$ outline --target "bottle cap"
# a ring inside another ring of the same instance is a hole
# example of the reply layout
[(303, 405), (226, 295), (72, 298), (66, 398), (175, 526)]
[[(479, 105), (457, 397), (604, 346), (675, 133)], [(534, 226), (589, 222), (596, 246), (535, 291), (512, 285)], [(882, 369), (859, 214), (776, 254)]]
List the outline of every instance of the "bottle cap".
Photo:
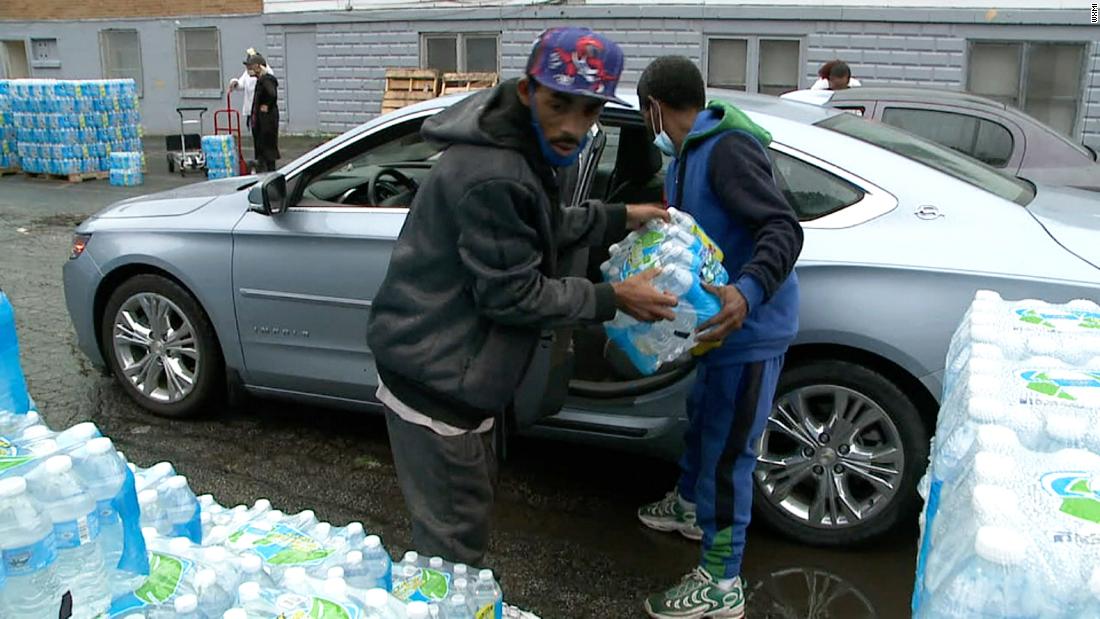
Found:
[(417, 562), (419, 559), (419, 554), (415, 551), (407, 551), (404, 556), (404, 562), (412, 564)]
[[(334, 577), (330, 576), (324, 583), (323, 589), (326, 596), (342, 599), (346, 597), (347, 589), (347, 584), (342, 577)], [(329, 571), (338, 570), (342, 572), (342, 568), (336, 567)]]
[(365, 531), (364, 525), (360, 522), (350, 522), (347, 526), (344, 533), (348, 536), (356, 536), (363, 535)]
[(465, 576), (468, 572), (468, 565), (460, 563), (454, 565), (452, 571), (457, 578), (460, 575)]
[(417, 569), (414, 565), (406, 565), (404, 568), (403, 574), (406, 578), (410, 578), (416, 575)]
[(383, 589), (379, 588), (375, 588), (367, 591), (364, 598), (365, 603), (368, 608), (386, 608), (389, 603), (389, 594)]
[(42, 456), (57, 452), (60, 448), (55, 439), (50, 438), (45, 439), (34, 442), (33, 445), (29, 447), (29, 451), (37, 455)]
[(150, 505), (154, 504), (158, 501), (159, 497), (157, 490), (153, 489), (142, 490), (138, 495), (139, 504), (144, 505)]
[(100, 455), (108, 453), (113, 450), (114, 447), (111, 439), (107, 437), (99, 437), (91, 440), (86, 444), (85, 449), (89, 455)]
[(976, 291), (974, 301), (986, 301), (1001, 302), (1003, 300), (999, 293), (995, 291), (984, 289)]
[(356, 550), (347, 553), (345, 559), (345, 563), (349, 565), (356, 565), (362, 563), (363, 559), (363, 552)]
[(300, 567), (293, 567), (287, 569), (284, 573), (284, 581), (288, 584), (298, 584), (306, 580), (306, 572), (304, 568)]
[(430, 611), (428, 605), (424, 602), (418, 601), (414, 601), (409, 603), (406, 609), (406, 615), (407, 619), (428, 619), (430, 616)]
[(211, 506), (215, 504), (215, 500), (211, 494), (204, 494), (196, 497), (199, 503), (202, 507), (207, 507)]
[(178, 556), (187, 552), (192, 546), (191, 540), (185, 537), (175, 537), (170, 540), (168, 547), (170, 553)]
[(366, 537), (364, 545), (368, 548), (373, 550), (373, 549), (381, 547), (381, 540), (379, 536), (375, 535), (371, 535)]
[(146, 542), (159, 536), (158, 532), (155, 527), (142, 527), (141, 530), (142, 535)]
[(17, 496), (22, 494), (26, 491), (27, 485), (25, 478), (21, 477), (10, 477), (12, 478), (0, 479), (0, 498), (7, 498)]
[(460, 593), (456, 594), (452, 597), (451, 604), (453, 606), (466, 607), (466, 596)]
[(454, 589), (461, 591), (468, 590), (469, 586), (468, 580), (464, 578), (456, 578), (453, 582)]
[(265, 498), (261, 498), (256, 501), (253, 506), (252, 510), (259, 512), (265, 512), (270, 510), (272, 506), (269, 500)]
[(65, 437), (67, 443), (74, 444), (88, 441), (96, 437), (100, 434), (98, 427), (93, 422), (84, 422), (75, 425), (62, 432), (61, 436)]
[(166, 488), (176, 490), (186, 488), (188, 483), (185, 476), (177, 475), (169, 478), (164, 482)]
[(174, 608), (177, 613), (187, 613), (194, 612), (198, 606), (198, 600), (196, 595), (192, 594), (183, 594), (176, 598), (174, 602)]
[(261, 572), (263, 568), (263, 561), (259, 555), (251, 554), (245, 556), (241, 559), (241, 563), (243, 571), (248, 574), (255, 574)]
[(329, 537), (331, 533), (332, 525), (326, 522), (320, 522), (314, 529), (313, 533), (313, 537), (320, 539), (324, 539)]
[(68, 472), (72, 470), (72, 459), (68, 456), (64, 455), (60, 455), (49, 458), (46, 462), (45, 465), (46, 472), (52, 475), (60, 475)]
[(305, 521), (312, 520), (316, 519), (316, 515), (314, 511), (309, 509), (305, 509), (295, 516), (301, 520)]
[(985, 526), (978, 530), (975, 542), (975, 550), (982, 559), (1003, 566), (1013, 566), (1022, 564), (1026, 559), (1027, 548), (1026, 542), (1015, 529)]
[(482, 569), (478, 575), (479, 580), (483, 581), (492, 580), (494, 576), (491, 569)]
[(443, 568), (444, 562), (443, 558), (438, 556), (432, 557), (429, 561), (429, 566), (433, 569), (439, 570)]
[(973, 463), (974, 471), (980, 480), (1001, 480), (1012, 475), (1015, 467), (1014, 460), (1006, 455), (992, 452), (987, 452), (983, 451), (975, 454)]
[(1017, 495), (1012, 491), (1003, 487), (985, 484), (980, 484), (975, 486), (972, 492), (971, 503), (980, 524), (989, 525), (995, 525), (1007, 523), (1013, 514), (1018, 513), (1019, 501)]
[(238, 595), (241, 602), (245, 602), (252, 601), (260, 597), (260, 584), (257, 582), (247, 582), (242, 584), (238, 588)]
[(151, 477), (161, 478), (170, 476), (174, 474), (174, 469), (171, 463), (167, 462), (160, 462), (153, 465), (148, 472)]
[(339, 566), (334, 566), (329, 568), (326, 574), (328, 579), (343, 579), (345, 575), (344, 569)]
[(248, 619), (248, 614), (247, 610), (240, 608), (233, 608), (228, 610), (222, 615), (222, 619)]

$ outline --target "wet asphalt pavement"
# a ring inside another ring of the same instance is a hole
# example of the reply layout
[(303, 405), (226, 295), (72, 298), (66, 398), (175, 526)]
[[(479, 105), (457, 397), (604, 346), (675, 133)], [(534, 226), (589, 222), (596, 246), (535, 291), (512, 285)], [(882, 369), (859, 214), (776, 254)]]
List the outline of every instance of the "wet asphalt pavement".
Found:
[[(68, 255), (71, 230), (80, 220), (114, 201), (202, 179), (167, 175), (162, 151), (149, 139), (147, 149), (150, 171), (142, 188), (117, 188), (99, 180), (76, 184), (26, 179), (19, 175), (0, 178), (0, 284), (15, 305), (25, 370), (32, 393), (52, 428), (61, 428), (86, 420), (94, 421), (134, 463), (144, 466), (169, 459), (199, 493), (211, 493), (222, 504), (250, 503), (263, 496), (288, 513), (307, 508), (338, 526), (359, 519), (397, 554), (407, 549), (410, 527), (396, 483), (383, 420), (378, 415), (361, 415), (256, 399), (235, 410), (220, 406), (196, 421), (169, 421), (143, 413), (110, 378), (93, 369), (76, 348), (63, 297), (60, 271)], [(623, 453), (525, 438), (503, 466), (488, 564), (500, 575), (507, 599), (548, 619), (642, 617), (642, 597), (675, 583), (698, 559), (697, 545), (679, 537), (645, 530), (633, 516), (637, 505), (658, 498), (675, 483), (676, 469), (670, 463)], [(749, 619), (899, 618), (907, 616), (914, 561), (915, 529), (869, 549), (828, 551), (795, 545), (760, 527), (752, 527), (745, 562)], [(284, 155), (293, 157), (320, 141), (313, 139), (283, 141)]]

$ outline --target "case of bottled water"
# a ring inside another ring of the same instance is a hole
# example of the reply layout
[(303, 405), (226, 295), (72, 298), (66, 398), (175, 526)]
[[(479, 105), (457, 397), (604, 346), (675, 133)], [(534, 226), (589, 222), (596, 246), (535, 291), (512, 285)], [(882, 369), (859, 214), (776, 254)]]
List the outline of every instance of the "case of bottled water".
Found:
[(239, 161), (234, 138), (229, 135), (202, 136), (201, 144), (206, 160), (208, 178), (214, 179), (234, 177), (239, 175)]
[[(21, 367), (15, 321), (14, 309), (4, 292), (0, 288), (0, 435), (2, 435), (4, 419), (13, 415), (23, 415), (30, 410), (30, 401), (23, 372)], [(0, 455), (3, 455), (4, 446), (0, 443)]]
[(145, 164), (145, 155), (141, 152), (118, 151), (109, 153), (109, 181), (111, 185), (120, 186), (135, 186), (143, 183), (143, 172)]
[(702, 284), (723, 285), (728, 283), (728, 275), (722, 265), (723, 253), (688, 214), (673, 208), (670, 212), (671, 222), (653, 221), (641, 230), (632, 232), (623, 241), (612, 246), (609, 260), (600, 266), (605, 280), (614, 283), (651, 269), (660, 269), (653, 283), (655, 287), (677, 297), (679, 304), (674, 308), (675, 320), (643, 323), (621, 312), (606, 327), (609, 338), (624, 351), (638, 370), (647, 375), (656, 372), (661, 365), (677, 360), (697, 345), (696, 330), (721, 310), (719, 300), (704, 289)]
[(10, 80), (0, 80), (0, 169), (13, 169), (19, 167), (18, 149), (14, 119), (13, 113), (11, 109)]
[[(143, 134), (135, 82), (131, 80), (78, 80), (19, 79), (0, 81), (0, 98), (7, 102), (0, 123), (14, 130), (15, 154), (18, 163), (25, 172), (60, 175), (105, 172), (110, 170), (109, 155), (114, 152), (138, 152), (142, 150), (141, 138)], [(4, 143), (11, 147), (6, 136)]]
[(1059, 305), (1036, 300), (1006, 301), (990, 291), (979, 292), (955, 334), (947, 357), (944, 394), (932, 447), (929, 468), (920, 486), (925, 500), (913, 600), (914, 617), (925, 619), (986, 616), (1054, 619), (1100, 616), (1100, 449), (1100, 323), (1100, 308), (1088, 300)]

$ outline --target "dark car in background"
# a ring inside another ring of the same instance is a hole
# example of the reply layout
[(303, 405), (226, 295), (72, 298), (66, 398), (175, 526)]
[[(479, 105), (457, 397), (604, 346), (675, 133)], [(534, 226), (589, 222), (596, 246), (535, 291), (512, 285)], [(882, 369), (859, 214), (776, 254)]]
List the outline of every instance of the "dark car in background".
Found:
[(1095, 150), (1088, 146), (1075, 143), (1051, 127), (1015, 108), (991, 99), (959, 91), (904, 87), (861, 87), (841, 91), (803, 90), (784, 94), (784, 98), (838, 108), (891, 125), (936, 142), (979, 160), (1008, 174), (1043, 184), (1065, 186), (1100, 191), (1100, 167)]

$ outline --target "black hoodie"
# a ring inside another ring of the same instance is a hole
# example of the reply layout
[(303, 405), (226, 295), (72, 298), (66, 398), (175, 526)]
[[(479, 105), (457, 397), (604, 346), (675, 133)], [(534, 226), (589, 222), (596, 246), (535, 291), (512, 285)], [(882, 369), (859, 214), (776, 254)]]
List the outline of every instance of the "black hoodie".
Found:
[(368, 341), (382, 381), (400, 401), (420, 413), (456, 427), (471, 429), (509, 407), (543, 331), (558, 326), (610, 320), (616, 312), (614, 293), (609, 284), (595, 284), (581, 277), (561, 277), (559, 266), (567, 252), (580, 247), (605, 245), (625, 235), (626, 207), (589, 202), (577, 206), (561, 207), (555, 173), (540, 152), (528, 110), (518, 97), (515, 79), (467, 98), (426, 121), (421, 133), (426, 140), (446, 146), (446, 150), (418, 191), (393, 252), (386, 277), (374, 301), (368, 329)]

